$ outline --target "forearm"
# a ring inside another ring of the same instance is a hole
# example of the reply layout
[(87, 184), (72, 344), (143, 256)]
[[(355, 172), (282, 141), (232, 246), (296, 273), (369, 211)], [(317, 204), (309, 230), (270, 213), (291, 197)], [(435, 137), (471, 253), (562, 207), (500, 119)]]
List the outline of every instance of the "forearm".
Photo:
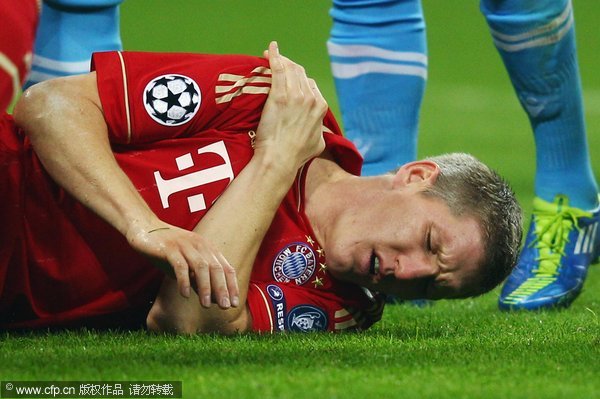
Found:
[(255, 156), (230, 185), (194, 230), (203, 236), (209, 237), (217, 250), (221, 251), (236, 271), (239, 286), (240, 302), (238, 307), (225, 310), (215, 307), (203, 309), (195, 298), (185, 299), (174, 294), (174, 280), (166, 277), (152, 312), (149, 316), (149, 328), (158, 330), (182, 333), (209, 332), (229, 333), (240, 332), (250, 328), (251, 319), (246, 306), (247, 295), (253, 264), (263, 239), (282, 200), (288, 191), (295, 178), (296, 170), (276, 165), (265, 157)]
[[(247, 297), (250, 277), (255, 259), (264, 238), (278, 208), (293, 182), (297, 171), (296, 169), (283, 170), (279, 167), (262, 158), (254, 158), (252, 163), (236, 178), (237, 184), (230, 186), (194, 231), (209, 236), (214, 244), (224, 255), (236, 270), (240, 292), (240, 304), (245, 305)], [(218, 308), (205, 309), (201, 317), (201, 330), (208, 330), (221, 321), (223, 315)], [(236, 312), (244, 311), (246, 306), (242, 306), (236, 309), (227, 310), (232, 313), (224, 318), (236, 320)]]
[[(187, 297), (191, 294), (190, 269), (197, 275), (210, 264), (220, 269), (214, 273), (223, 275), (225, 269), (229, 272), (227, 281), (232, 289), (231, 295), (235, 297), (237, 289), (230, 283), (236, 280), (231, 268), (221, 254), (215, 252), (209, 243), (197, 234), (168, 224), (160, 220), (143, 199), (129, 178), (119, 166), (112, 152), (108, 136), (108, 131), (97, 89), (95, 72), (87, 75), (52, 80), (36, 85), (27, 91), (15, 109), (15, 119), (28, 135), (37, 154), (45, 168), (55, 181), (82, 203), (96, 213), (123, 234), (134, 249), (172, 268), (176, 276), (181, 295)], [(210, 291), (210, 285), (206, 279), (202, 281), (197, 279), (195, 284), (206, 286)], [(204, 305), (210, 307), (210, 298)], [(228, 295), (227, 290), (221, 294)]]
[(107, 130), (96, 88), (95, 73), (82, 76), (53, 80), (37, 85), (27, 91), (15, 109), (15, 119), (28, 135), (37, 154), (45, 168), (54, 180), (78, 200), (111, 224), (124, 235), (133, 227), (152, 223), (154, 216), (133, 185), (118, 165), (111, 151)]

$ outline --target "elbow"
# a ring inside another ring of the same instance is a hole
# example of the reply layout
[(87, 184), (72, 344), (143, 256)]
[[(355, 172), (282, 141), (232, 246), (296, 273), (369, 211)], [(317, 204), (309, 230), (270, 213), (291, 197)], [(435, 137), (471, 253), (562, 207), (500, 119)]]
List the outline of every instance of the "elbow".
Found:
[(198, 327), (196, 332), (203, 333), (208, 333), (224, 335), (233, 335), (243, 333), (251, 330), (252, 320), (251, 315), (247, 306), (243, 306), (240, 308), (234, 308), (226, 310), (216, 309), (211, 312), (212, 317), (207, 317), (203, 318)]
[[(165, 311), (155, 304), (148, 315), (146, 321), (147, 329), (153, 332), (185, 335), (202, 334), (207, 333), (225, 335), (233, 335), (245, 332), (250, 330), (251, 322), (251, 317), (247, 309), (237, 312), (235, 317), (231, 317), (231, 311), (216, 310), (217, 313), (213, 313), (213, 317), (201, 317), (200, 320), (192, 320), (188, 318)], [(230, 317), (222, 317), (226, 315)]]
[(197, 326), (185, 319), (174, 317), (156, 306), (154, 306), (149, 313), (146, 320), (146, 324), (149, 331), (160, 333), (165, 333), (183, 335), (191, 335), (198, 332)]
[(24, 92), (15, 106), (13, 113), (13, 117), (16, 123), (32, 141), (44, 136), (48, 131), (48, 127), (57, 122), (65, 119), (69, 109), (73, 107), (73, 96), (69, 94), (68, 88), (61, 78), (46, 81), (33, 85)]
[(44, 110), (48, 108), (46, 105), (49, 101), (51, 91), (54, 83), (51, 81), (46, 81), (30, 87), (22, 94), (15, 106), (13, 112), (13, 117), (17, 125), (27, 131), (31, 130), (31, 126), (35, 121), (40, 119), (44, 112)]
[(28, 136), (33, 137), (46, 131), (46, 123), (65, 123), (70, 119), (78, 116), (85, 110), (89, 110), (90, 106), (101, 110), (100, 101), (97, 93), (95, 73), (52, 79), (33, 85), (24, 92), (15, 106), (13, 116), (17, 125), (23, 129)]

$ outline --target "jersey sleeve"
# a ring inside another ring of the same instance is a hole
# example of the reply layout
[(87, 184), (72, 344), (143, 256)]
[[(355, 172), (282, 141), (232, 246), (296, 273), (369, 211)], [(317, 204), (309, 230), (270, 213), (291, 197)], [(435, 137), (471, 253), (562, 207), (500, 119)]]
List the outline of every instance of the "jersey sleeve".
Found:
[(362, 298), (351, 303), (328, 293), (324, 294), (304, 287), (287, 284), (262, 282), (261, 283), (251, 282), (249, 289), (247, 302), (253, 319), (252, 329), (257, 332), (312, 332), (325, 331), (336, 332), (366, 329), (381, 318), (384, 302), (382, 297)]
[(270, 88), (271, 76), (267, 60), (256, 57), (237, 55), (213, 55), (182, 53), (105, 52), (93, 54), (92, 69), (96, 71), (98, 89), (108, 127), (111, 142), (121, 144), (154, 142), (158, 140), (196, 135), (208, 129), (225, 130), (231, 129), (242, 130), (256, 125), (260, 119), (260, 114)]
[(355, 175), (360, 175), (363, 162), (363, 158), (353, 143), (344, 137), (338, 124), (331, 110), (328, 110), (323, 121), (323, 135), (326, 145), (327, 150), (331, 153), (335, 162), (348, 172)]

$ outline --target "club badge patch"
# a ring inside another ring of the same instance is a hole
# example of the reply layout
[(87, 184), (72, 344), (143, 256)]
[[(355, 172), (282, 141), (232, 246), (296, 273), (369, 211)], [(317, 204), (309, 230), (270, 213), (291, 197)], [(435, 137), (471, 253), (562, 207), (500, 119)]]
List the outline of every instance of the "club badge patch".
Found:
[(309, 305), (300, 305), (293, 308), (288, 314), (286, 322), (288, 331), (299, 332), (326, 331), (328, 323), (327, 316), (324, 311), (316, 307)]
[(273, 277), (278, 282), (287, 282), (294, 281), (297, 285), (301, 285), (307, 282), (314, 273), (316, 265), (315, 255), (312, 249), (306, 243), (292, 243), (287, 246), (278, 253), (273, 263)]
[(200, 89), (196, 82), (187, 76), (175, 74), (169, 74), (160, 76), (150, 81), (144, 89), (143, 98), (144, 105), (147, 112), (152, 119), (162, 125), (169, 126), (178, 126), (189, 122), (198, 111), (201, 101), (201, 94)]

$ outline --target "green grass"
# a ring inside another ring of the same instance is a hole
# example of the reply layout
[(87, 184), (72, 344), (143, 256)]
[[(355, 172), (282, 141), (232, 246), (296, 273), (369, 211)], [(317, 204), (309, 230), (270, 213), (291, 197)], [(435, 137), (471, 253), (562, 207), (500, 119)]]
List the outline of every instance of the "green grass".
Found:
[[(501, 313), (496, 308), (497, 291), (474, 300), (441, 302), (424, 309), (402, 306), (387, 307), (382, 323), (361, 334), (331, 334), (219, 337), (215, 336), (181, 337), (147, 335), (143, 333), (78, 331), (66, 333), (0, 334), (0, 380), (181, 380), (185, 398), (345, 398), (349, 397), (448, 398), (600, 398), (600, 266), (593, 266), (582, 295), (569, 310), (537, 313)], [(511, 182), (528, 213), (531, 205), (534, 165), (533, 139), (524, 114), (520, 109), (499, 58), (494, 49), (476, 1), (423, 0), (428, 24), (430, 65), (428, 87), (423, 106), (419, 154), (426, 155), (450, 151), (469, 151), (500, 171)], [(320, 0), (222, 0), (213, 2), (186, 0), (127, 0), (122, 7), (123, 39), (127, 49), (260, 54), (270, 40), (278, 39), (282, 52), (301, 63), (318, 82), (335, 113), (339, 114), (325, 47), (330, 24), (327, 12), (331, 2)], [(600, 171), (600, 44), (596, 28), (600, 5), (593, 0), (574, 0), (590, 148), (596, 172)]]
[(228, 338), (216, 336), (179, 337), (150, 335), (143, 332), (105, 332), (83, 331), (59, 333), (12, 334), (0, 335), (0, 372), (3, 380), (175, 380), (183, 382), (184, 397), (255, 398), (345, 398), (349, 397), (452, 398), (599, 398), (600, 392), (597, 372), (600, 368), (600, 302), (596, 296), (600, 286), (600, 267), (593, 267), (587, 289), (568, 311), (527, 313), (505, 313), (497, 311), (493, 293), (474, 300), (437, 302), (435, 306), (423, 308), (401, 305), (389, 307), (381, 323), (367, 332), (351, 334), (320, 334), (244, 335)]

